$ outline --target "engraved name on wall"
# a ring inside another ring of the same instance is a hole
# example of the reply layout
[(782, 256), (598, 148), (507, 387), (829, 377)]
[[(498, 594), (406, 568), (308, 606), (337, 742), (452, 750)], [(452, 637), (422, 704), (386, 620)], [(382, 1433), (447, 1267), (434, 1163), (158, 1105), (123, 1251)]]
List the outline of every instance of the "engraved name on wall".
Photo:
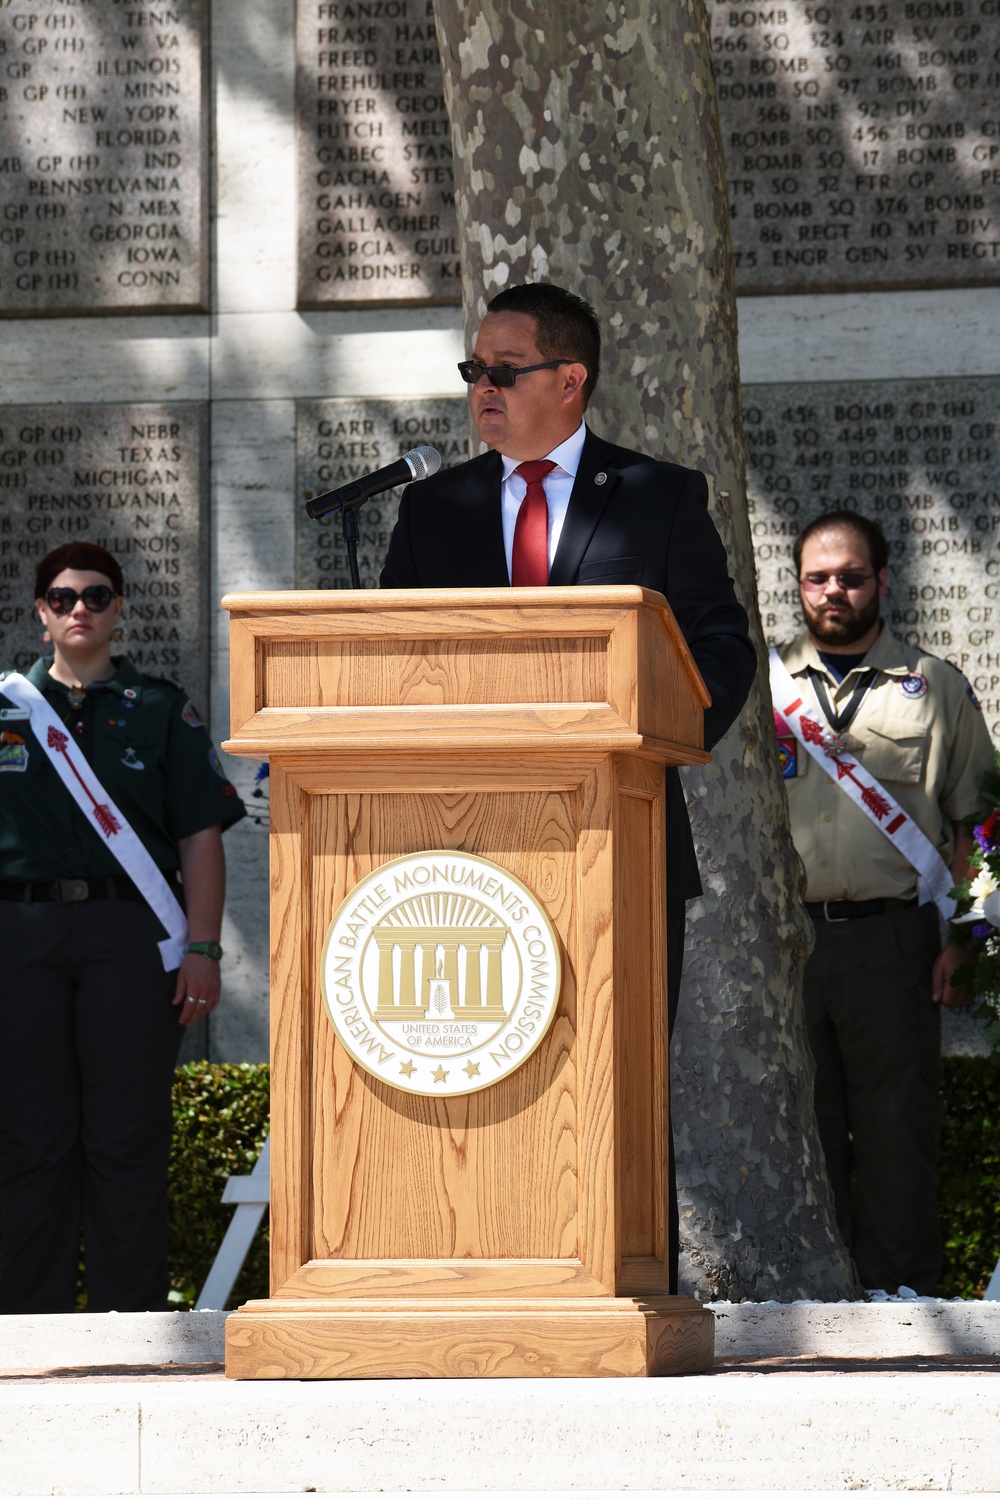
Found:
[(962, 669), (980, 700), (993, 738), (1000, 747), (1000, 378), (749, 386), (742, 392), (749, 453), (749, 503), (758, 574), (760, 608), (766, 637), (772, 645), (788, 639), (802, 626), (792, 548), (797, 531), (822, 511), (847, 508), (868, 516), (882, 527), (890, 544), (889, 589), (882, 611), (890, 627), (903, 639), (950, 660)]
[(182, 682), (207, 705), (207, 554), (202, 543), (203, 498), (207, 492), (207, 407), (191, 403), (166, 404), (69, 406), (15, 406), (0, 408), (0, 659), (5, 667), (30, 665), (43, 651), (41, 627), (33, 610), (35, 565), (41, 556), (66, 542), (89, 541), (105, 547), (119, 559), (126, 579), (121, 644), (112, 649), (128, 656), (139, 669)]
[(385, 0), (376, 6), (359, 0), (299, 0), (297, 18), (298, 102), (299, 304), (308, 307), (371, 302), (461, 305), (461, 290), (449, 123), (442, 91), (442, 75), (431, 0)]
[(56, 311), (191, 310), (207, 307), (207, 196), (204, 62), (207, 12), (205, 0), (3, 0), (0, 19), (0, 313), (17, 316)]
[[(468, 456), (468, 401), (462, 397), (404, 401), (335, 399), (297, 402), (297, 436), (296, 585), (300, 588), (350, 588), (350, 573), (339, 513), (314, 522), (305, 514), (304, 501), (394, 462), (399, 456), (416, 447), (430, 444), (441, 452), (443, 468), (464, 462)], [(363, 588), (376, 588), (403, 491), (398, 488), (374, 497), (359, 510), (359, 570)]]
[(727, 164), (738, 291), (745, 292), (980, 284), (1000, 282), (1000, 7), (995, 0), (818, 0), (786, 0), (750, 7), (723, 0), (709, 0), (713, 51)]

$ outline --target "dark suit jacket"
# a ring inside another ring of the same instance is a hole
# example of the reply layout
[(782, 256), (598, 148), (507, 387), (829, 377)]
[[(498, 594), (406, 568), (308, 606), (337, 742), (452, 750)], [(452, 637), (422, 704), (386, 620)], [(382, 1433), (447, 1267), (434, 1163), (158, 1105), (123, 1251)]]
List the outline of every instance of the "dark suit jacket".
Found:
[[(611, 445), (588, 430), (571, 499), (550, 574), (550, 585), (637, 584), (660, 592), (667, 598), (712, 697), (711, 707), (705, 711), (705, 745), (710, 749), (735, 720), (747, 697), (756, 666), (746, 618), (728, 575), (726, 553), (707, 509), (707, 484), (703, 474)], [(509, 587), (501, 518), (502, 461), (492, 451), (405, 489), (379, 584), (387, 588)], [(701, 892), (679, 776), (674, 769), (667, 774), (668, 840), (668, 898), (685, 900)]]

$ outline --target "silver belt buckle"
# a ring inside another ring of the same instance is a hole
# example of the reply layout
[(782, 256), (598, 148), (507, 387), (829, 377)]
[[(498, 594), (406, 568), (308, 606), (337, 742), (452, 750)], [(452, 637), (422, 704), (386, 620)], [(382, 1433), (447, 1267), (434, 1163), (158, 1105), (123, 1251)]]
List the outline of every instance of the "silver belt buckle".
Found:
[(847, 922), (851, 919), (847, 917), (839, 918), (834, 918), (830, 916), (828, 908), (831, 902), (824, 900), (823, 905), (824, 918), (827, 923), (834, 924), (839, 924)]
[(55, 891), (58, 901), (66, 903), (87, 901), (89, 894), (89, 885), (87, 880), (79, 879), (60, 879), (54, 882)]

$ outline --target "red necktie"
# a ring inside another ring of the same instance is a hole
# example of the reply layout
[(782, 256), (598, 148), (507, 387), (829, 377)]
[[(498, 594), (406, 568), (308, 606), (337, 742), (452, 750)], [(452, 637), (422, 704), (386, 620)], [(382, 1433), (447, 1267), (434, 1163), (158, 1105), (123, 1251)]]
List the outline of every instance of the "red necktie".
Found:
[(548, 508), (542, 481), (557, 465), (551, 459), (522, 462), (515, 470), (526, 480), (527, 489), (517, 514), (512, 549), (512, 585), (516, 587), (545, 586), (548, 582)]

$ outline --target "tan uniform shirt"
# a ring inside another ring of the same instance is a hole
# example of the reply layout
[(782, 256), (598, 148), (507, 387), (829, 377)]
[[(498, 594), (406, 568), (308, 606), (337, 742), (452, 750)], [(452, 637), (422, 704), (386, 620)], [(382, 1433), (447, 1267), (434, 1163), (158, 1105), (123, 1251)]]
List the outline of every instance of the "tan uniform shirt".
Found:
[[(836, 685), (806, 631), (778, 651), (787, 669), (802, 687), (804, 701), (817, 703), (807, 672), (810, 665), (823, 674), (834, 710), (841, 711), (865, 670), (876, 666), (880, 673), (845, 734), (846, 747), (913, 819), (950, 865), (954, 845), (952, 825), (982, 810), (982, 779), (993, 763), (992, 744), (980, 710), (962, 673), (948, 662), (903, 643), (884, 627), (862, 663)], [(793, 842), (807, 870), (807, 901), (907, 898), (917, 895), (917, 872), (890, 840), (799, 745), (795, 754), (776, 711), (776, 723), (790, 811)]]

